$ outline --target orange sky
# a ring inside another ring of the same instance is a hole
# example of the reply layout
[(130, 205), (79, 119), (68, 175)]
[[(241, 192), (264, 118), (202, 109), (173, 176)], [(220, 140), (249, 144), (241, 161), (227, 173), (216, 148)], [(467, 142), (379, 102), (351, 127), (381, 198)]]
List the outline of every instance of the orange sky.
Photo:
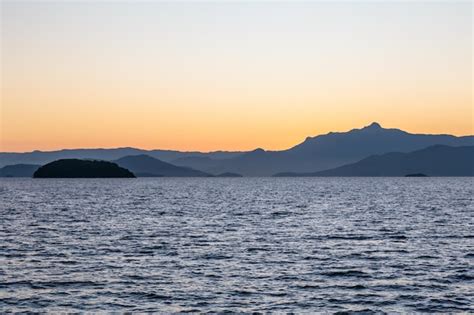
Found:
[(87, 147), (132, 147), (207, 151), (216, 150), (284, 149), (303, 141), (305, 137), (333, 131), (344, 131), (377, 121), (384, 126), (420, 133), (473, 134), (472, 3), (458, 3), (297, 3), (128, 3), (76, 3), (2, 2), (1, 47), (1, 136), (0, 151), (24, 151)]

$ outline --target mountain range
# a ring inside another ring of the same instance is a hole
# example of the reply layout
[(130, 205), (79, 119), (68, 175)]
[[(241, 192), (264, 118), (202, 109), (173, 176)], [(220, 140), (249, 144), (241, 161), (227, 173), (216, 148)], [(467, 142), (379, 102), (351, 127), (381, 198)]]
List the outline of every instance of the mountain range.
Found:
[(267, 151), (259, 149), (226, 159), (214, 160), (210, 157), (181, 158), (171, 162), (180, 165), (199, 169), (214, 174), (225, 172), (233, 172), (248, 176), (269, 176), (282, 172), (315, 172), (333, 168), (346, 164), (355, 162), (371, 155), (392, 152), (409, 152), (425, 148), (429, 146), (439, 144), (453, 146), (465, 146), (474, 145), (474, 136), (457, 137), (450, 135), (435, 135), (413, 134), (397, 129), (384, 129), (377, 123), (373, 123), (360, 129), (355, 129), (345, 132), (330, 133), (314, 137), (309, 137), (303, 142), (289, 149), (281, 151)]
[(435, 145), (424, 149), (415, 151), (409, 153), (393, 152), (380, 155), (373, 155), (354, 163), (323, 171), (310, 173), (279, 173), (274, 176), (283, 177), (316, 176), (322, 177), (337, 176), (345, 177), (356, 176), (405, 176), (413, 174), (432, 176), (474, 176), (474, 146), (469, 146), (453, 147), (442, 145)]
[(118, 165), (131, 171), (138, 177), (170, 177), (168, 176), (177, 177), (210, 177), (210, 174), (197, 170), (185, 167), (176, 166), (144, 154), (139, 155), (127, 156), (113, 161)]
[(166, 162), (170, 162), (183, 157), (209, 157), (217, 161), (221, 159), (230, 158), (240, 155), (243, 152), (232, 152), (222, 151), (208, 152), (204, 153), (195, 151), (185, 152), (169, 150), (148, 150), (126, 147), (124, 148), (100, 149), (66, 149), (54, 151), (35, 151), (22, 153), (12, 152), (0, 152), (0, 167), (15, 164), (30, 164), (43, 165), (55, 160), (71, 158), (97, 160), (105, 160), (112, 161), (127, 156), (140, 155), (144, 154), (161, 160)]
[(278, 173), (304, 173), (311, 174), (323, 171), (330, 170), (358, 162), (366, 158), (391, 152), (406, 153), (424, 149), (434, 145), (441, 145), (454, 147), (474, 145), (474, 136), (464, 136), (420, 134), (413, 134), (397, 129), (389, 129), (381, 127), (379, 123), (373, 123), (365, 127), (344, 132), (332, 132), (314, 137), (308, 137), (303, 142), (285, 150), (277, 151), (267, 151), (259, 148), (252, 151), (242, 152), (238, 151), (194, 152), (185, 152), (166, 150), (144, 150), (133, 148), (99, 149), (82, 149), (51, 151), (47, 152), (37, 151), (22, 153), (0, 153), (0, 167), (15, 164), (30, 164), (41, 165), (58, 159), (71, 158), (104, 160), (113, 161), (125, 168), (129, 166), (131, 171), (141, 176), (206, 176), (230, 173), (240, 174), (244, 176), (271, 176)]

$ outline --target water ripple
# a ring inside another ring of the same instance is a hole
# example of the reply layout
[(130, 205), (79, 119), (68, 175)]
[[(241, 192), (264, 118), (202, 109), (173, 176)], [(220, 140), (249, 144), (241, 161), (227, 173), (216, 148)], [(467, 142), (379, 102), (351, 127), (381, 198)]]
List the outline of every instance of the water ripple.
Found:
[(102, 311), (183, 313), (320, 312), (346, 313), (423, 312), (431, 313), (474, 312), (474, 229), (473, 180), (469, 178), (324, 178), (214, 178), (208, 179), (164, 178), (135, 180), (109, 179), (52, 180), (0, 179), (0, 311), (5, 312), (98, 312)]

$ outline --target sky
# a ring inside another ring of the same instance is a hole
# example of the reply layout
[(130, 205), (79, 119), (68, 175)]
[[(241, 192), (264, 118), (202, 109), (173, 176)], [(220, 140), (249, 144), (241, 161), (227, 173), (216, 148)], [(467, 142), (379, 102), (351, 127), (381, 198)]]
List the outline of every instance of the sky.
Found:
[(286, 149), (301, 142), (308, 136), (363, 127), (376, 120), (384, 127), (397, 128), (416, 133), (474, 134), (473, 93), (473, 2), (437, 1), (413, 2), (404, 1), (284, 2), (236, 1), (232, 2), (32, 1), (3, 1), (1, 5), (1, 106), (0, 151), (16, 152), (70, 148), (122, 147), (129, 146), (151, 149), (201, 150), (249, 150), (259, 147), (271, 150)]

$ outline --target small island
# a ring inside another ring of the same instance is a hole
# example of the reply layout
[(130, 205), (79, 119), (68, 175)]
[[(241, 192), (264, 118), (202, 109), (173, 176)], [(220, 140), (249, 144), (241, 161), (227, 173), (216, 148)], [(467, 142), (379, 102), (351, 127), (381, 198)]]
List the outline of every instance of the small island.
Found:
[(229, 172), (224, 172), (226, 173), (222, 173), (215, 176), (217, 177), (244, 177), (241, 174)]
[(135, 178), (135, 175), (127, 169), (120, 167), (116, 164), (111, 162), (94, 160), (68, 159), (60, 159), (44, 165), (38, 168), (33, 174), (33, 178)]
[(421, 173), (412, 173), (414, 174), (408, 174), (404, 176), (406, 177), (428, 177), (428, 175)]

